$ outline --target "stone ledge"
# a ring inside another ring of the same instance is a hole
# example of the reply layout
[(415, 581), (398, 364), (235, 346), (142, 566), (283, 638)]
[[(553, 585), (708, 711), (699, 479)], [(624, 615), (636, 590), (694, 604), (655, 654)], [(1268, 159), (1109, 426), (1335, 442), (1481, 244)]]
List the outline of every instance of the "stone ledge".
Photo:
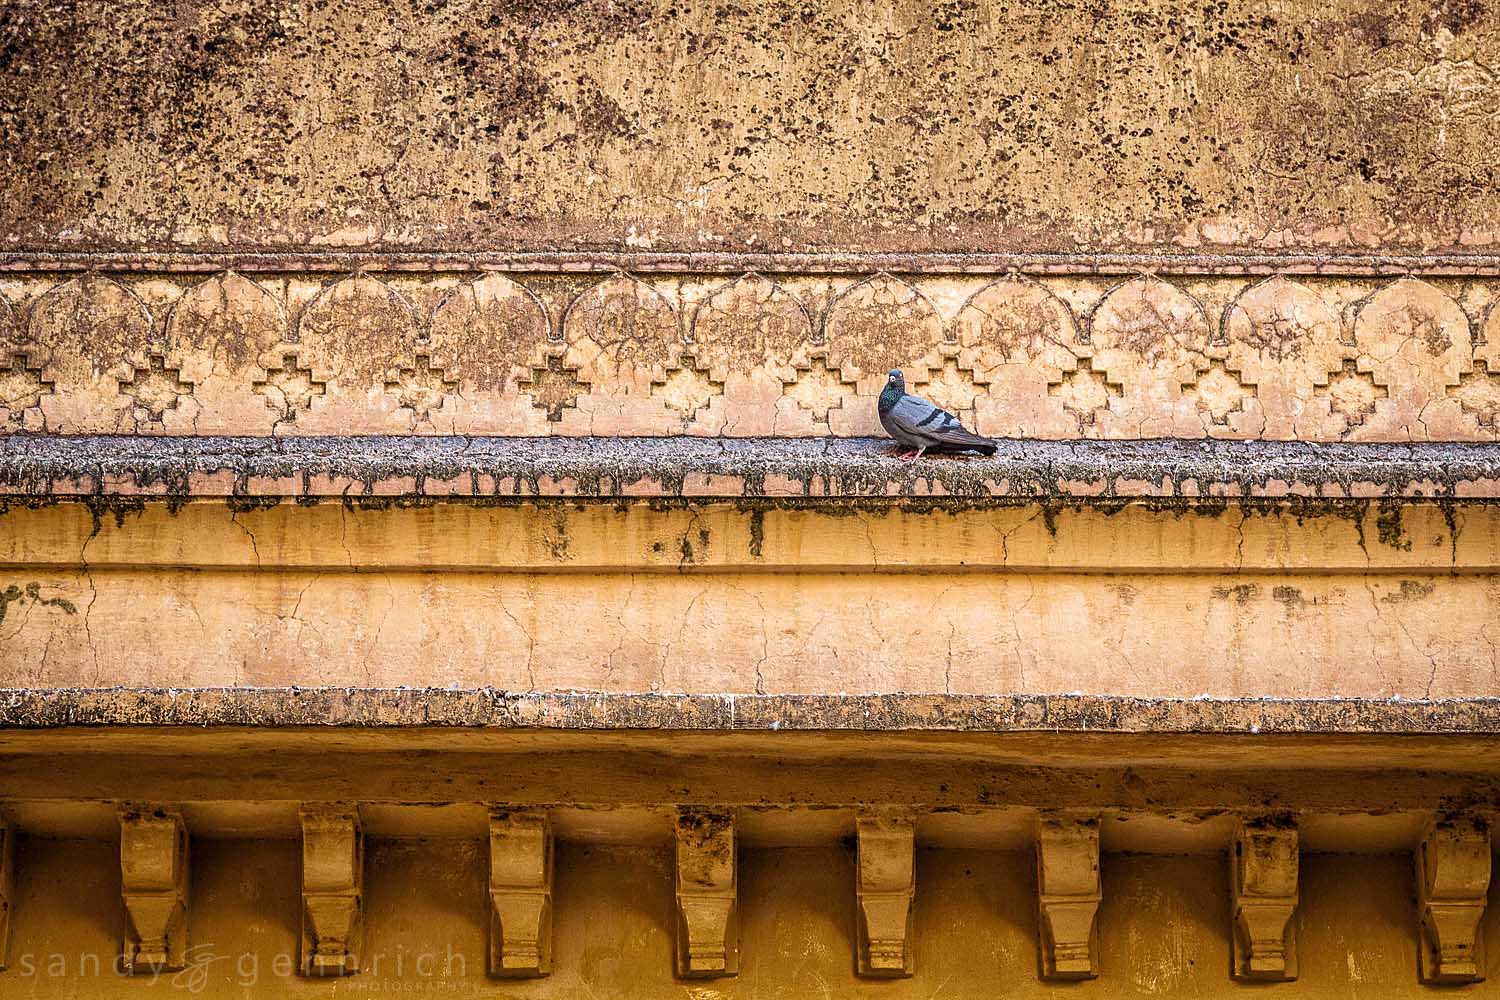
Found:
[(567, 730), (815, 731), (844, 731), (1272, 734), (1500, 734), (1500, 697), (1418, 700), (1387, 699), (1309, 699), (1139, 698), (1097, 695), (949, 695), (941, 694), (799, 695), (514, 693), (494, 689), (320, 688), (91, 688), (83, 689), (0, 689), (0, 729), (138, 726), (227, 727), (467, 728)]
[(1031, 251), (784, 252), (628, 251), (615, 249), (584, 251), (450, 251), (298, 249), (269, 246), (254, 249), (164, 250), (153, 245), (139, 250), (87, 251), (46, 248), (0, 251), (0, 272), (129, 273), (179, 272), (208, 273), (230, 269), (244, 273), (298, 271), (344, 273), (365, 269), (420, 273), (489, 270), (599, 274), (618, 272), (675, 274), (683, 272), (730, 275), (751, 271), (766, 274), (802, 273), (872, 275), (883, 271), (916, 274), (1097, 274), (1132, 276), (1143, 273), (1166, 274), (1406, 276), (1500, 276), (1500, 254), (1476, 252), (1416, 253), (1351, 251), (1263, 253), (1245, 251), (1059, 252)]
[(98, 497), (417, 498), (486, 500), (683, 498), (928, 500), (939, 502), (1099, 502), (1145, 500), (1219, 501), (1258, 498), (1493, 500), (1500, 496), (1500, 443), (1325, 444), (1210, 440), (1001, 440), (995, 457), (939, 456), (912, 463), (897, 461), (889, 440), (861, 438), (544, 438), (381, 436), (280, 438), (14, 435), (0, 438), (0, 494), (35, 500)]

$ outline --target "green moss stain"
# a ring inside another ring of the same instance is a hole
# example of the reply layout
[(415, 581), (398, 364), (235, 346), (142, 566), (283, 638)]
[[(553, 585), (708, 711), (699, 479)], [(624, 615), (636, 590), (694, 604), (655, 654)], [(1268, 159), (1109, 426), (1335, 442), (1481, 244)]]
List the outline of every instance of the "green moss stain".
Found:
[(750, 512), (749, 529), (750, 534), (749, 547), (750, 554), (754, 557), (759, 558), (763, 555), (764, 538), (765, 534), (764, 523), (765, 509), (755, 509)]
[(4, 623), (12, 605), (23, 605), (27, 602), (40, 606), (57, 608), (69, 615), (76, 615), (79, 611), (74, 603), (62, 597), (44, 597), (41, 593), (41, 584), (37, 582), (28, 582), (24, 587), (13, 584), (7, 586), (0, 594), (0, 624)]
[(1376, 519), (1377, 537), (1382, 544), (1401, 551), (1410, 551), (1412, 547), (1411, 541), (1404, 531), (1402, 523), (1402, 510), (1400, 504), (1382, 501), (1379, 505)]

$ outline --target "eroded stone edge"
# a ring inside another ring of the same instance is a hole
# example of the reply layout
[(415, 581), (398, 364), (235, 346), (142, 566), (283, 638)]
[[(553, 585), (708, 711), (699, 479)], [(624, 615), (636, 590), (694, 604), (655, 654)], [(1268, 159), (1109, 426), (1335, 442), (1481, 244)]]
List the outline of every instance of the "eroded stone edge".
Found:
[(1423, 700), (1387, 699), (1295, 699), (1145, 698), (1103, 695), (788, 694), (776, 695), (621, 693), (517, 693), (494, 689), (275, 688), (190, 688), (11, 689), (0, 689), (0, 729), (53, 729), (71, 727), (228, 727), (457, 728), (561, 730), (862, 731), (1279, 734), (1500, 734), (1500, 697)]
[(1078, 500), (1092, 502), (1140, 498), (1222, 502), (1249, 497), (1334, 500), (1433, 499), (1491, 501), (1500, 497), (1500, 443), (1466, 442), (1336, 444), (1211, 440), (1000, 440), (995, 457), (937, 457), (913, 463), (897, 461), (890, 442), (882, 439), (797, 439), (409, 437), (377, 436), (280, 438), (14, 435), (0, 439), (0, 500), (45, 501), (93, 496), (190, 497), (423, 498), (847, 498), (936, 500)]

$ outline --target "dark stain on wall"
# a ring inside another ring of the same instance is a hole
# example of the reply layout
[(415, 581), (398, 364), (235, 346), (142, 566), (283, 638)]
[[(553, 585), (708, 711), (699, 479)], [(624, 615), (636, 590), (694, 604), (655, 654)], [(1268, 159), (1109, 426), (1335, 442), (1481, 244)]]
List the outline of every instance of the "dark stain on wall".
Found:
[(1346, 249), (1462, 250), (1495, 245), (1487, 222), (1500, 216), (1500, 88), (1485, 60), (1500, 44), (1500, 15), (1480, 0), (1397, 6), (1377, 0), (1271, 3), (1265, 0), (834, 4), (779, 0), (750, 5), (636, 2), (432, 3), (99, 0), (89, 4), (10, 3), (0, 13), (0, 186), (7, 194), (0, 246), (10, 250), (339, 246), (399, 249), (919, 250)]

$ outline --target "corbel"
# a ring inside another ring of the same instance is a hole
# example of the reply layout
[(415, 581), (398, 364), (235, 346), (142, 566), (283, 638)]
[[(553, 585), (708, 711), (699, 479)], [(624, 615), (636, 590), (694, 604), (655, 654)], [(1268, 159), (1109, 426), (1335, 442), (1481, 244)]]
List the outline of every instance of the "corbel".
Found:
[(910, 819), (862, 816), (856, 820), (857, 844), (857, 951), (858, 973), (862, 976), (890, 978), (912, 976), (914, 969), (912, 941), (912, 906), (915, 884), (914, 851), (914, 829)]
[(1044, 814), (1040, 817), (1037, 841), (1037, 863), (1041, 973), (1044, 979), (1075, 980), (1095, 978), (1098, 974), (1097, 913), (1102, 896), (1099, 861), (1099, 822), (1097, 816), (1075, 816), (1067, 814)]
[(676, 974), (683, 978), (705, 978), (737, 975), (739, 964), (739, 934), (737, 908), (737, 858), (734, 822), (731, 813), (709, 809), (684, 807), (678, 810), (675, 839), (677, 920), (676, 941)]
[(358, 971), (363, 932), (362, 897), (364, 843), (357, 807), (340, 804), (304, 804), (301, 811), (303, 857), (302, 876), (301, 971), (308, 976), (348, 976)]
[(1466, 816), (1447, 815), (1434, 817), (1426, 827), (1415, 856), (1420, 922), (1419, 961), (1421, 981), (1430, 984), (1477, 983), (1485, 978), (1483, 940), (1478, 931), (1488, 895), (1492, 859), (1490, 829), (1484, 820)]
[(128, 974), (182, 970), (186, 965), (189, 844), (188, 836), (181, 814), (172, 808), (126, 806), (119, 810), (122, 901), (128, 918), (122, 949), (122, 966)]
[(1296, 940), (1292, 918), (1299, 901), (1299, 844), (1296, 823), (1288, 816), (1242, 817), (1235, 831), (1230, 859), (1233, 925), (1232, 944), (1232, 976), (1238, 980), (1287, 981), (1297, 978)]
[(548, 975), (551, 967), (551, 908), (553, 873), (553, 842), (549, 819), (545, 813), (494, 809), (489, 815), (490, 974), (508, 979)]
[(0, 817), (0, 972), (7, 968), (8, 948), (10, 937), (11, 916), (14, 908), (14, 868), (16, 829), (15, 825)]

